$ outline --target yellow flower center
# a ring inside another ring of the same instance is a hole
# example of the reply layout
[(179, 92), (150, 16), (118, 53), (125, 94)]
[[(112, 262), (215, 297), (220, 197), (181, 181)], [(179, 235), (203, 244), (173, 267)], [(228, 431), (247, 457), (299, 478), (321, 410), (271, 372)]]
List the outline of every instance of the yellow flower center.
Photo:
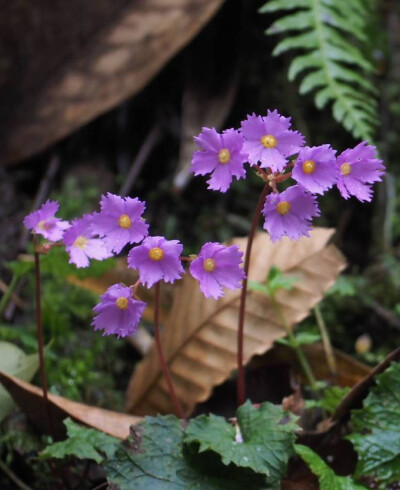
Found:
[(302, 166), (303, 170), (303, 172), (307, 174), (311, 174), (315, 171), (316, 165), (314, 161), (312, 160), (308, 160), (304, 162)]
[(78, 236), (74, 242), (74, 246), (75, 246), (83, 250), (86, 247), (88, 240), (86, 237), (82, 236)]
[(230, 160), (231, 155), (229, 150), (225, 148), (219, 151), (218, 156), (219, 161), (221, 164), (225, 164), (229, 162)]
[(37, 227), (42, 230), (45, 230), (49, 228), (49, 226), (46, 222), (45, 220), (41, 220), (38, 224)]
[(160, 248), (159, 247), (155, 247), (151, 249), (150, 249), (148, 254), (150, 259), (155, 261), (159, 261), (163, 259), (164, 255), (164, 251)]
[(351, 165), (348, 163), (343, 163), (340, 167), (340, 171), (343, 176), (346, 176), (350, 174), (351, 172)]
[(127, 308), (129, 303), (128, 300), (128, 298), (124, 297), (119, 297), (115, 302), (116, 306), (120, 309), (123, 310)]
[(204, 260), (203, 265), (205, 271), (210, 272), (211, 272), (215, 269), (216, 265), (215, 261), (211, 258), (208, 258)]
[(281, 201), (283, 202), (279, 202), (276, 207), (276, 211), (281, 215), (285, 215), (290, 211), (291, 207), (291, 206), (290, 202), (286, 201)]
[(264, 147), (267, 148), (273, 148), (277, 146), (277, 140), (274, 136), (270, 134), (265, 134), (267, 135), (262, 136), (260, 140)]
[(131, 221), (130, 217), (126, 214), (124, 214), (120, 216), (118, 222), (120, 227), (124, 229), (129, 229), (131, 226)]

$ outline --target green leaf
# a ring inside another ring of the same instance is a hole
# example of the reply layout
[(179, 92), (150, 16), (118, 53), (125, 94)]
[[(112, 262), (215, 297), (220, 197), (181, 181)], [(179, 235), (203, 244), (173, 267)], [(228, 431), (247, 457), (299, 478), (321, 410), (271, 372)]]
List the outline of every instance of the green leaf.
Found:
[(326, 296), (337, 295), (342, 297), (351, 296), (355, 296), (357, 293), (355, 285), (352, 279), (345, 276), (339, 276), (339, 277), (332, 287), (327, 291)]
[(320, 490), (365, 490), (365, 487), (357, 484), (356, 485), (350, 476), (344, 477), (336, 475), (334, 472), (313, 450), (306, 446), (300, 445), (294, 445), (295, 452), (306, 462), (313, 473), (319, 478)]
[(132, 429), (132, 436), (119, 445), (114, 457), (103, 461), (102, 465), (105, 470), (108, 482), (122, 490), (243, 490), (268, 490), (264, 476), (256, 474), (248, 469), (238, 468), (233, 465), (226, 466), (222, 464), (219, 456), (211, 452), (200, 454), (183, 445), (184, 431), (181, 421), (173, 415), (168, 416), (146, 417), (145, 421)]
[(400, 483), (400, 363), (393, 363), (386, 371), (376, 377), (376, 385), (365, 400), (363, 404), (363, 409), (352, 411), (352, 420), (354, 431), (348, 438), (353, 444), (358, 454), (358, 461), (355, 474), (356, 477), (367, 477), (376, 481), (375, 488), (386, 489), (392, 485)]
[(273, 51), (275, 56), (291, 50), (301, 50), (295, 56), (289, 68), (289, 81), (302, 77), (299, 89), (300, 95), (314, 91), (315, 105), (322, 110), (329, 102), (333, 102), (332, 111), (334, 118), (357, 138), (370, 139), (375, 131), (377, 121), (376, 98), (377, 90), (375, 84), (369, 79), (374, 70), (373, 51), (376, 47), (371, 45), (368, 34), (368, 28), (375, 18), (375, 2), (362, 0), (349, 1), (345, 0), (270, 0), (260, 9), (261, 13), (284, 11), (284, 15), (269, 27), (266, 34), (280, 34), (284, 36)]
[(76, 423), (69, 418), (63, 420), (67, 430), (68, 439), (54, 443), (46, 447), (40, 454), (40, 459), (47, 459), (52, 458), (63, 459), (69, 456), (73, 456), (79, 459), (91, 459), (100, 464), (105, 457), (113, 458), (117, 445), (120, 441), (116, 438), (94, 429), (90, 429)]
[(248, 289), (259, 292), (268, 296), (273, 296), (280, 289), (292, 290), (294, 284), (297, 280), (297, 278), (288, 276), (284, 276), (282, 272), (278, 267), (272, 266), (269, 271), (265, 284), (254, 281), (248, 281)]
[(280, 481), (286, 473), (287, 461), (293, 453), (293, 446), (295, 439), (294, 431), (298, 429), (295, 416), (289, 412), (284, 411), (278, 406), (268, 403), (264, 403), (257, 408), (248, 401), (237, 410), (237, 423), (240, 432), (237, 437), (235, 428), (222, 417), (211, 415), (202, 415), (190, 421), (187, 431), (185, 442), (190, 443), (198, 443), (200, 452), (210, 450), (220, 454), (223, 464), (228, 465), (232, 463), (239, 467), (250, 468), (256, 472), (266, 474), (268, 484), (275, 488), (280, 488)]
[[(26, 355), (20, 348), (9, 342), (0, 341), (0, 370), (25, 381), (30, 381), (33, 377), (38, 368), (39, 364), (38, 355), (36, 354)], [(14, 402), (6, 389), (2, 386), (0, 386), (0, 421), (4, 419), (12, 410), (14, 406)]]
[(311, 403), (308, 403), (307, 408), (312, 408), (319, 407), (327, 411), (332, 414), (343, 398), (351, 389), (347, 387), (332, 386), (325, 389), (323, 393), (322, 397), (317, 400), (310, 400)]

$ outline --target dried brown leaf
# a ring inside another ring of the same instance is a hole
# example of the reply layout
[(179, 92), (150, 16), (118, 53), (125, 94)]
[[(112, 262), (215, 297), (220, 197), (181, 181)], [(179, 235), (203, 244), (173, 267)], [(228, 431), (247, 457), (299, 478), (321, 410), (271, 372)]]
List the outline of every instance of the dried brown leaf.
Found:
[[(65, 428), (62, 422), (66, 417), (70, 417), (76, 421), (104, 432), (117, 438), (124, 439), (129, 436), (129, 427), (141, 421), (141, 418), (121, 413), (95, 407), (73, 401), (53, 394), (49, 394), (50, 407), (56, 433), (60, 435), (65, 432)], [(43, 392), (40, 388), (0, 371), (0, 381), (8, 391), (22, 411), (26, 414), (33, 424), (43, 431), (50, 433), (49, 421), (46, 416), (46, 411), (44, 403)]]
[[(198, 402), (206, 400), (214, 387), (228, 378), (236, 366), (236, 336), (239, 298), (240, 292), (228, 291), (226, 295), (217, 301), (207, 299), (200, 293), (197, 282), (187, 274), (176, 288), (172, 310), (162, 334), (162, 343), (167, 361), (172, 374), (176, 390), (186, 414), (190, 414)], [(343, 257), (335, 247), (326, 243), (334, 232), (330, 229), (313, 229), (310, 238), (302, 238), (298, 242), (285, 239), (273, 245), (267, 233), (258, 233), (254, 239), (249, 279), (263, 282), (273, 264), (285, 273), (298, 279), (291, 291), (279, 290), (276, 296), (288, 324), (294, 325), (308, 315), (310, 309), (321, 299), (323, 294), (334, 282), (345, 265)], [(146, 358), (138, 365), (130, 381), (127, 393), (127, 411), (138, 415), (174, 412), (161, 371), (154, 346)], [(258, 292), (249, 292), (246, 305), (244, 359), (246, 363), (256, 354), (261, 354), (270, 349), (276, 339), (284, 336), (285, 332), (268, 298)], [(232, 241), (244, 251), (246, 238), (239, 238)]]
[(0, 163), (16, 161), (40, 151), (121, 102), (141, 90), (175, 53), (185, 45), (217, 11), (224, 0), (98, 0), (94, 2), (83, 2), (79, 0), (37, 0), (33, 2), (8, 2), (0, 0), (2, 15), (0, 19), (0, 88), (3, 102), (0, 108)]

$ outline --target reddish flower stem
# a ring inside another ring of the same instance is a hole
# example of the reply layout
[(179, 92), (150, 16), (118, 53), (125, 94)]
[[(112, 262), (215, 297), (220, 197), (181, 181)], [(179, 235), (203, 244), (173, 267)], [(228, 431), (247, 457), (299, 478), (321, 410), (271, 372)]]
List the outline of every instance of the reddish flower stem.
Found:
[(155, 283), (155, 294), (154, 317), (154, 329), (155, 341), (158, 355), (163, 373), (169, 389), (170, 397), (176, 413), (181, 419), (185, 418), (180, 402), (176, 394), (172, 381), (168, 366), (163, 353), (160, 336), (159, 327), (160, 298), (160, 282)]
[(51, 433), (53, 440), (57, 440), (55, 427), (48, 398), (48, 389), (45, 369), (44, 346), (44, 341), (42, 321), (41, 302), (41, 285), (40, 262), (40, 255), (36, 235), (34, 235), (34, 252), (35, 274), (35, 285), (36, 307), (36, 320), (37, 336), (39, 359), (40, 374), (41, 378), (44, 403)]
[(245, 255), (244, 264), (245, 279), (243, 279), (240, 300), (238, 325), (237, 348), (237, 400), (238, 406), (244, 404), (246, 399), (245, 376), (243, 362), (243, 349), (244, 327), (245, 310), (246, 302), (248, 276), (250, 261), (251, 251), (254, 238), (257, 227), (267, 194), (270, 192), (271, 188), (268, 182), (264, 187), (255, 210), (248, 238)]

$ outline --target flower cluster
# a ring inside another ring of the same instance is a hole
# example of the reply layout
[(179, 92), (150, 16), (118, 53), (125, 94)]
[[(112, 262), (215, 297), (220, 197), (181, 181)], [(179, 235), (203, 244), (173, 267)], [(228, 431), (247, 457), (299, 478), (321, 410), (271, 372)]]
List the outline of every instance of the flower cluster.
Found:
[[(336, 151), (326, 144), (314, 147), (305, 146), (305, 139), (299, 132), (291, 129), (291, 118), (282, 116), (276, 110), (268, 111), (266, 116), (250, 115), (242, 122), (239, 130), (229, 129), (219, 134), (215, 129), (204, 128), (195, 140), (200, 148), (193, 154), (192, 169), (195, 175), (212, 174), (207, 182), (210, 189), (226, 192), (234, 178), (239, 179), (246, 177), (245, 163), (249, 163), (266, 182), (269, 190), (262, 211), (265, 220), (264, 228), (269, 232), (272, 242), (285, 236), (295, 239), (308, 235), (313, 218), (320, 215), (316, 197), (336, 185), (344, 199), (354, 196), (361, 201), (370, 201), (372, 197), (371, 184), (380, 180), (384, 172), (382, 161), (377, 158), (375, 148), (364, 141), (352, 149), (347, 149), (336, 158)], [(245, 275), (242, 265), (242, 255), (237, 246), (226, 246), (213, 242), (205, 243), (196, 257), (182, 257), (183, 246), (178, 240), (168, 240), (161, 236), (149, 236), (149, 226), (143, 218), (146, 204), (137, 198), (123, 197), (109, 193), (101, 198), (99, 211), (68, 222), (54, 216), (60, 207), (56, 201), (48, 201), (38, 210), (28, 215), (24, 221), (26, 228), (52, 242), (62, 242), (70, 256), (70, 262), (79, 267), (87, 267), (91, 259), (102, 260), (120, 252), (128, 245), (133, 245), (127, 256), (128, 267), (139, 271), (139, 282), (131, 287), (120, 284), (112, 285), (101, 297), (101, 301), (94, 309), (95, 316), (93, 322), (95, 330), (103, 329), (105, 335), (114, 334), (121, 338), (134, 332), (146, 306), (137, 296), (137, 288), (139, 283), (149, 288), (161, 281), (172, 283), (184, 274), (182, 260), (190, 261), (189, 272), (199, 283), (201, 292), (208, 298), (219, 299), (223, 294), (223, 288), (234, 289), (240, 288)], [(295, 182), (285, 190), (278, 192), (278, 184), (289, 179)]]
[[(93, 322), (95, 330), (104, 329), (104, 335), (116, 334), (119, 338), (132, 334), (136, 329), (145, 308), (146, 304), (137, 297), (136, 292), (139, 283), (149, 288), (161, 281), (172, 283), (185, 273), (181, 261), (192, 258), (181, 257), (183, 246), (178, 240), (168, 240), (160, 236), (148, 236), (148, 226), (142, 217), (146, 205), (137, 198), (125, 198), (109, 193), (100, 200), (100, 212), (86, 215), (74, 220), (70, 223), (55, 217), (59, 207), (57, 202), (48, 201), (38, 210), (27, 216), (24, 221), (25, 226), (35, 234), (40, 234), (52, 243), (61, 241), (70, 257), (70, 262), (79, 267), (87, 267), (91, 259), (102, 260), (120, 252), (127, 244), (137, 244), (128, 253), (128, 267), (139, 270), (139, 282), (131, 287), (120, 284), (113, 285), (101, 297), (101, 301), (94, 309), (95, 316)], [(205, 243), (198, 256), (190, 265), (189, 270), (193, 277), (198, 280), (201, 290), (207, 298), (212, 297), (216, 299), (223, 295), (222, 288), (235, 289), (240, 287), (244, 274), (241, 267), (242, 254), (236, 246), (227, 247), (217, 243)]]
[[(372, 195), (371, 184), (380, 181), (385, 169), (381, 160), (376, 157), (376, 148), (364, 141), (352, 149), (347, 149), (337, 157), (336, 151), (327, 144), (313, 147), (305, 146), (305, 139), (299, 132), (291, 129), (291, 118), (282, 116), (276, 110), (272, 111), (268, 110), (266, 116), (250, 115), (241, 124), (238, 130), (231, 128), (219, 135), (215, 129), (204, 128), (195, 141), (201, 149), (194, 153), (192, 161), (192, 170), (196, 176), (211, 173), (208, 187), (225, 193), (234, 178), (245, 178), (245, 164), (249, 163), (270, 186), (272, 193), (268, 195), (262, 212), (265, 219), (264, 228), (269, 232), (272, 241), (279, 240), (285, 236), (294, 239), (309, 235), (312, 219), (320, 215), (316, 195), (321, 195), (335, 185), (344, 199), (354, 196), (361, 201), (371, 201)], [(292, 186), (283, 191), (278, 192), (278, 184), (291, 178), (294, 182)]]

